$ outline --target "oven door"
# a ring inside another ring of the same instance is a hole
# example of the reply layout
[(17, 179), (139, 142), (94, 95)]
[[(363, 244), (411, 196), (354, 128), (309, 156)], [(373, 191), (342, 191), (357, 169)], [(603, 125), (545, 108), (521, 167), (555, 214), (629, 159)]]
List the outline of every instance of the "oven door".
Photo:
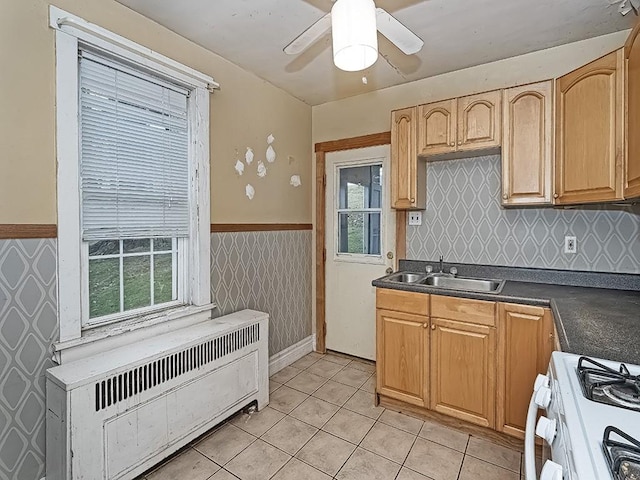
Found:
[[(566, 465), (566, 458), (562, 459), (556, 457), (564, 455), (562, 444), (562, 433), (559, 425), (554, 418), (552, 397), (549, 377), (545, 375), (537, 375), (528, 409), (525, 434), (524, 469), (524, 480), (567, 480), (562, 464)], [(539, 474), (536, 464), (535, 445), (536, 436), (543, 437), (543, 463)], [(543, 416), (536, 422), (539, 408), (548, 409), (547, 414), (549, 418)], [(550, 447), (550, 443), (554, 445), (553, 452)]]

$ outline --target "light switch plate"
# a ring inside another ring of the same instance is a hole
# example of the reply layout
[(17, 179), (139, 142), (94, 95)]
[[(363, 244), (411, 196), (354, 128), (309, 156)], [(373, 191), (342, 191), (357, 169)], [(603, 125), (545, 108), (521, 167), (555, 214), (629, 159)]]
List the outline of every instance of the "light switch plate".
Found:
[(413, 212), (409, 212), (409, 217), (408, 224), (411, 226), (420, 226), (422, 223), (422, 212), (420, 211), (411, 211)]

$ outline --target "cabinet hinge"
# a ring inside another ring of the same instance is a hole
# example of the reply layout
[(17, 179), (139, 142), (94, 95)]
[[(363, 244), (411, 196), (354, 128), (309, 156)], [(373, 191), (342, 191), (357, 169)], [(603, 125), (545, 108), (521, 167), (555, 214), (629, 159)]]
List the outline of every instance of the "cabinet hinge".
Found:
[(322, 255), (323, 259), (323, 262), (326, 262), (326, 248), (324, 248), (323, 251)]

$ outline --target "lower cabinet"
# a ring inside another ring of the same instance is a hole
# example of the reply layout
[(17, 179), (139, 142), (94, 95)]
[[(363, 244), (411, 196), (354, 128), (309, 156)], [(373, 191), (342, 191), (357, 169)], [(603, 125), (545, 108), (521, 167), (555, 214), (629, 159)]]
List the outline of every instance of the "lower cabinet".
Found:
[(527, 411), (534, 381), (538, 373), (546, 373), (554, 344), (553, 321), (551, 311), (543, 307), (501, 303), (498, 306), (498, 359), (497, 416), (496, 430), (524, 439)]
[(495, 353), (496, 337), (495, 328), (486, 326), (434, 318), (431, 321), (432, 334), (430, 347), (431, 367), (430, 384), (431, 388), (430, 403), (431, 409), (472, 423), (491, 428), (495, 427), (495, 376), (496, 360)]
[(441, 413), (513, 436), (523, 438), (528, 405), (536, 375), (546, 372), (551, 353), (555, 346), (552, 314), (548, 308), (398, 291), (389, 289), (377, 289), (377, 393), (382, 396)]
[(377, 359), (378, 363), (377, 384), (378, 393), (415, 405), (424, 407), (428, 406), (428, 382), (424, 381), (427, 377), (429, 356), (427, 348), (429, 339), (428, 317), (413, 314), (377, 309)]

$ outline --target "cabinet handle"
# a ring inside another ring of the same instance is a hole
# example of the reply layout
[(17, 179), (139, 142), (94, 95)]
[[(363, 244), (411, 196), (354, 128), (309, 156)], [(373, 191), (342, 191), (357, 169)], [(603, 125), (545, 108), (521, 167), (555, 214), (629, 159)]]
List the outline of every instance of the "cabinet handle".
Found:
[(411, 198), (410, 200), (412, 204), (415, 203), (415, 198)]
[(559, 194), (555, 193), (554, 193), (553, 197), (557, 199), (558, 197), (559, 199)]
[(507, 193), (503, 194), (503, 199), (506, 200), (508, 199), (508, 195), (506, 194)]
[(452, 147), (455, 146), (455, 142), (452, 142), (448, 145)]
[(458, 141), (458, 144), (459, 146), (463, 144), (462, 143), (461, 141)]
[(431, 327), (432, 330), (435, 330), (436, 328), (435, 324), (432, 324)]
[(424, 329), (428, 328), (428, 326), (429, 324), (425, 322), (425, 323), (422, 324), (423, 328), (426, 328)]

